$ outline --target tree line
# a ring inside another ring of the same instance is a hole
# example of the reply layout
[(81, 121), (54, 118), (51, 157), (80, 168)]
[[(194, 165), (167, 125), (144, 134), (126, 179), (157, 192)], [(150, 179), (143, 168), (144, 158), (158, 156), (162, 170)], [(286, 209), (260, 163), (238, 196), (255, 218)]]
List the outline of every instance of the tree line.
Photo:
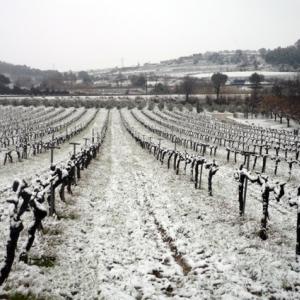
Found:
[(29, 89), (18, 86), (18, 84), (13, 84), (10, 79), (10, 78), (2, 74), (0, 74), (0, 95), (31, 95), (35, 96), (42, 95), (67, 95), (70, 93), (69, 92), (63, 89), (57, 89), (53, 86), (52, 88), (47, 85), (41, 85), (37, 87), (32, 86)]
[(283, 69), (285, 65), (299, 70), (300, 66), (300, 40), (298, 40), (293, 46), (289, 46), (284, 48), (279, 47), (273, 50), (269, 50), (261, 49), (261, 53), (266, 62), (275, 65), (281, 65)]

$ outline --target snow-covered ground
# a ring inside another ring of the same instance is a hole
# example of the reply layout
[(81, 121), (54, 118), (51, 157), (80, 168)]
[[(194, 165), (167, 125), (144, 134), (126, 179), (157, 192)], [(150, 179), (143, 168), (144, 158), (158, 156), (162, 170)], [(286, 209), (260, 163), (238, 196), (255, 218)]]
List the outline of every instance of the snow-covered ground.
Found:
[[(295, 263), (294, 247), (295, 241), (296, 211), (282, 204), (272, 204), (270, 211), (270, 238), (266, 241), (261, 241), (257, 234), (261, 215), (261, 203), (258, 189), (250, 186), (245, 219), (238, 218), (237, 184), (231, 176), (235, 166), (225, 163), (223, 151), (217, 159), (222, 162), (220, 170), (213, 180), (214, 197), (207, 196), (206, 172), (202, 189), (196, 191), (188, 176), (181, 169), (180, 176), (169, 170), (135, 142), (122, 125), (119, 113), (115, 108), (111, 113), (107, 137), (98, 157), (83, 174), (83, 178), (75, 189), (72, 198), (68, 195), (66, 205), (57, 200), (58, 215), (65, 216), (59, 220), (48, 217), (44, 225), (46, 233), (39, 235), (31, 252), (32, 256), (50, 256), (55, 258), (54, 266), (48, 268), (16, 262), (9, 278), (0, 291), (0, 295), (18, 292), (33, 295), (38, 299), (107, 299), (111, 300), (136, 299), (299, 299), (300, 281), (299, 268)], [(158, 137), (152, 134), (133, 118), (128, 110), (122, 110), (126, 120), (140, 132), (156, 141)], [(6, 213), (0, 221), (0, 260), (4, 254), (8, 222)], [(102, 109), (94, 121), (81, 136), (90, 135), (91, 128), (102, 126), (106, 113)], [(14, 172), (7, 175), (11, 178), (14, 173), (24, 177), (24, 163), (14, 165)], [(47, 166), (49, 156), (38, 157), (36, 161)], [(27, 163), (28, 173), (36, 172), (37, 164)], [(162, 147), (174, 147), (170, 141), (161, 140)], [(61, 153), (61, 157), (68, 154), (67, 146)], [(6, 205), (2, 197), (0, 210)], [(2, 173), (0, 178), (6, 181), (6, 175)], [(298, 180), (293, 177), (293, 185)]]
[(236, 122), (244, 124), (249, 125), (259, 126), (264, 128), (279, 129), (292, 130), (300, 127), (297, 123), (292, 120), (290, 122), (290, 126), (288, 129), (286, 119), (283, 119), (283, 121), (281, 124), (278, 117), (276, 122), (274, 119), (264, 118), (249, 118), (247, 119), (242, 117), (240, 118), (235, 118), (231, 115), (232, 116), (228, 115), (226, 117), (229, 119), (233, 120)]
[[(266, 78), (293, 78), (297, 76), (297, 72), (282, 72), (262, 71), (238, 71), (234, 72), (222, 72), (225, 74), (231, 79), (236, 78), (248, 78), (255, 72), (256, 72), (261, 75), (262, 75)], [(214, 74), (212, 73), (199, 73), (197, 74), (193, 74), (194, 77), (201, 78), (209, 78)]]

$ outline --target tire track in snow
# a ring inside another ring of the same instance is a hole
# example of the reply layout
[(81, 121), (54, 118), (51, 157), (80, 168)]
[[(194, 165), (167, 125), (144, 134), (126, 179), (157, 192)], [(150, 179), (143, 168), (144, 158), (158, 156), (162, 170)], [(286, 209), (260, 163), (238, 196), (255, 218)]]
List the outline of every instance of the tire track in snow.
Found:
[(166, 228), (162, 224), (159, 220), (150, 202), (154, 202), (155, 200), (152, 193), (149, 190), (150, 186), (153, 186), (153, 181), (150, 185), (148, 180), (146, 180), (144, 173), (137, 173), (136, 176), (138, 181), (143, 184), (145, 189), (143, 197), (144, 197), (147, 210), (150, 216), (152, 216), (157, 229), (164, 243), (166, 243), (170, 250), (175, 261), (182, 269), (183, 274), (186, 275), (192, 270), (192, 267), (188, 261), (178, 249), (176, 243), (176, 239), (170, 236)]

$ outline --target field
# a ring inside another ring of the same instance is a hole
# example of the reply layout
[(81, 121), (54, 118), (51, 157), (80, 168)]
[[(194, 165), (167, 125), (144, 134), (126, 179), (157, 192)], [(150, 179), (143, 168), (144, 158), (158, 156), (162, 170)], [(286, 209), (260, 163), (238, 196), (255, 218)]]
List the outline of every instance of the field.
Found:
[[(63, 167), (74, 152), (72, 142), (78, 142), (77, 152), (81, 153), (93, 144), (99, 144), (99, 153), (82, 172), (81, 178), (72, 188), (73, 194), (65, 193), (65, 201), (61, 201), (57, 187), (55, 198), (56, 212), (50, 216), (47, 200), (43, 204), (49, 215), (42, 221), (43, 229), (37, 232), (26, 263), (19, 260), (35, 208), (30, 206), (20, 217), (24, 226), (17, 244), (16, 255), (9, 276), (0, 288), (0, 299), (211, 299), (299, 299), (300, 281), (299, 252), (295, 253), (296, 243), (297, 207), (291, 205), (298, 202), (297, 191), (300, 176), (298, 134), (280, 129), (273, 131), (248, 125), (219, 122), (214, 116), (181, 111), (170, 111), (127, 109), (107, 109), (7, 107), (1, 106), (1, 130), (10, 142), (2, 138), (1, 164), (7, 156), (6, 164), (0, 166), (0, 263), (4, 263), (7, 242), (12, 228), (12, 204), (5, 202), (13, 196), (11, 185), (16, 177), (33, 183), (38, 177), (49, 181), (50, 154), (54, 144), (53, 164)], [(17, 136), (19, 153), (24, 154), (24, 143), (31, 146), (26, 149), (27, 157), (18, 158), (13, 136)], [(248, 191), (242, 206), (239, 200), (239, 184)], [(42, 151), (33, 155), (33, 149), (42, 140)], [(17, 123), (18, 115), (30, 117), (22, 119), (23, 124)], [(279, 189), (285, 182), (284, 195), (279, 195)], [(262, 194), (270, 187), (270, 198)], [(212, 183), (210, 188), (207, 180), (211, 174)], [(244, 169), (237, 170), (245, 160)], [(13, 162), (6, 154), (10, 152)], [(26, 142), (19, 138), (26, 136)]]

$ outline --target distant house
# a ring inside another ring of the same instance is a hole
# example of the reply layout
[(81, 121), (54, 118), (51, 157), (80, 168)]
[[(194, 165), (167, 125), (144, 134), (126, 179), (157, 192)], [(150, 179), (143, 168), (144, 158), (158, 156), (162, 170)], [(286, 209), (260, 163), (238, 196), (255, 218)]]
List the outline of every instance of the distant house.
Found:
[(240, 79), (233, 79), (229, 84), (233, 86), (244, 86), (246, 82), (246, 80)]

